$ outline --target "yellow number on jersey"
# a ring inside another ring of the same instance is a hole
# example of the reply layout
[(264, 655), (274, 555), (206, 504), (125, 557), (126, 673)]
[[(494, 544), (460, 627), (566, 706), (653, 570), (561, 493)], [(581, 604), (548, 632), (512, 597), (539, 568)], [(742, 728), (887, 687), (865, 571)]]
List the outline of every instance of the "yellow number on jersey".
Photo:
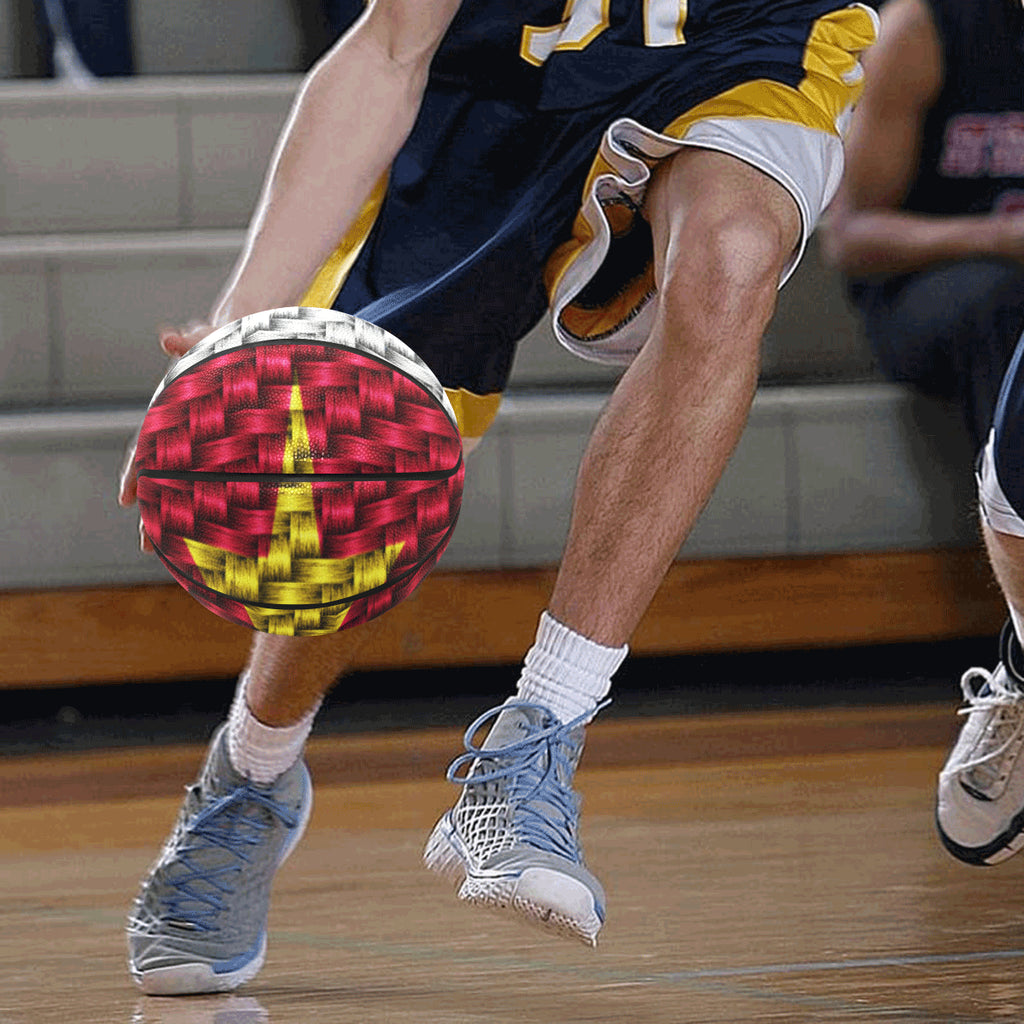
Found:
[[(520, 52), (523, 59), (539, 67), (555, 50), (582, 50), (608, 27), (610, 0), (567, 0), (562, 23), (546, 28), (524, 26)], [(645, 46), (667, 46), (685, 43), (683, 29), (687, 14), (687, 0), (643, 0)]]

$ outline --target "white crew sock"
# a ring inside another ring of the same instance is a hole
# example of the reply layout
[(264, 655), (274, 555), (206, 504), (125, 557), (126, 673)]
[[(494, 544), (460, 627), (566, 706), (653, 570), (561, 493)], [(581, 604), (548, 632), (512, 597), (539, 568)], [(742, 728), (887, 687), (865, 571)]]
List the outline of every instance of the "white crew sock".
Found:
[(628, 654), (628, 645), (617, 648), (600, 645), (579, 634), (556, 620), (545, 611), (541, 616), (535, 643), (527, 653), (517, 689), (517, 698), (539, 704), (551, 710), (563, 724), (585, 714), (592, 714), (610, 689), (612, 676)]
[(244, 672), (240, 678), (228, 718), (228, 757), (235, 770), (258, 785), (268, 785), (292, 766), (301, 754), (319, 708), (319, 703), (297, 723), (284, 727), (273, 727), (265, 725), (254, 716), (248, 705), (246, 693), (248, 675)]

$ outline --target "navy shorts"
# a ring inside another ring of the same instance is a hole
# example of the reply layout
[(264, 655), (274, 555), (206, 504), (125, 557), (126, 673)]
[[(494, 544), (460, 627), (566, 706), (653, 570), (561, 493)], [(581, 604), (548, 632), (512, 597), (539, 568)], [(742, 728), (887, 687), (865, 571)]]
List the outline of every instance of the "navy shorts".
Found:
[[(599, 362), (627, 365), (646, 339), (656, 307), (650, 230), (640, 211), (651, 172), (658, 163), (690, 145), (729, 152), (772, 175), (791, 192), (801, 212), (804, 232), (785, 275), (792, 271), (842, 172), (841, 136), (860, 87), (859, 53), (873, 41), (878, 17), (864, 5), (839, 6), (832, 0), (797, 0), (777, 5), (778, 16), (710, 30), (674, 45), (645, 45), (642, 36), (631, 43), (632, 22), (608, 26), (593, 45), (628, 47), (631, 87), (599, 85), (589, 47), (542, 39), (559, 61), (540, 56), (538, 87), (530, 93), (470, 88), (448, 73), (433, 75), (411, 135), (337, 251), (325, 264), (300, 304), (332, 307), (378, 324), (410, 345), (431, 367), (447, 389), (466, 436), (481, 436), (495, 414), (511, 369), (516, 343), (551, 309), (555, 334), (571, 352)], [(535, 59), (539, 42), (524, 35), (514, 43)], [(590, 74), (597, 102), (582, 107)]]

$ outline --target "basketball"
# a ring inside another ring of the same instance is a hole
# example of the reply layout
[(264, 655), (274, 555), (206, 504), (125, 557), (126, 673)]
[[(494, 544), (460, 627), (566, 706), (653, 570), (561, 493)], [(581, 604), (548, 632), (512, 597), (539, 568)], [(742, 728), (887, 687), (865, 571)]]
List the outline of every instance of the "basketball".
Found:
[(376, 325), (330, 310), (295, 307), (271, 310), (242, 318), (212, 333), (174, 364), (155, 391), (140, 431), (136, 451), (139, 512), (155, 550), (176, 581), (204, 606), (227, 620), (277, 635), (319, 635), (351, 627), (378, 616), (412, 593), (444, 551), (454, 531), (461, 503), (464, 472), (461, 438), (453, 409), (435, 375), (409, 347)]

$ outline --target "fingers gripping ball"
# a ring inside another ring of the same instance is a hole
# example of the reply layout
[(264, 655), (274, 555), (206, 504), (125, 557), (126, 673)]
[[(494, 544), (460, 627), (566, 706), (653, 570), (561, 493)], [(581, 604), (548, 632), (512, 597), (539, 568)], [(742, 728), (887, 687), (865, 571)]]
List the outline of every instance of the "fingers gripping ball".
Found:
[(146, 532), (171, 574), (196, 600), (225, 619), (278, 635), (317, 635), (347, 628), (377, 616), (410, 594), (435, 564), (450, 540), (460, 508), (464, 474), (461, 440), (453, 410), (438, 380), (414, 352), (386, 331), (348, 315), (322, 309), (284, 308), (247, 316), (211, 334), (174, 365), (156, 390), (141, 429), (136, 452), (139, 507)]

